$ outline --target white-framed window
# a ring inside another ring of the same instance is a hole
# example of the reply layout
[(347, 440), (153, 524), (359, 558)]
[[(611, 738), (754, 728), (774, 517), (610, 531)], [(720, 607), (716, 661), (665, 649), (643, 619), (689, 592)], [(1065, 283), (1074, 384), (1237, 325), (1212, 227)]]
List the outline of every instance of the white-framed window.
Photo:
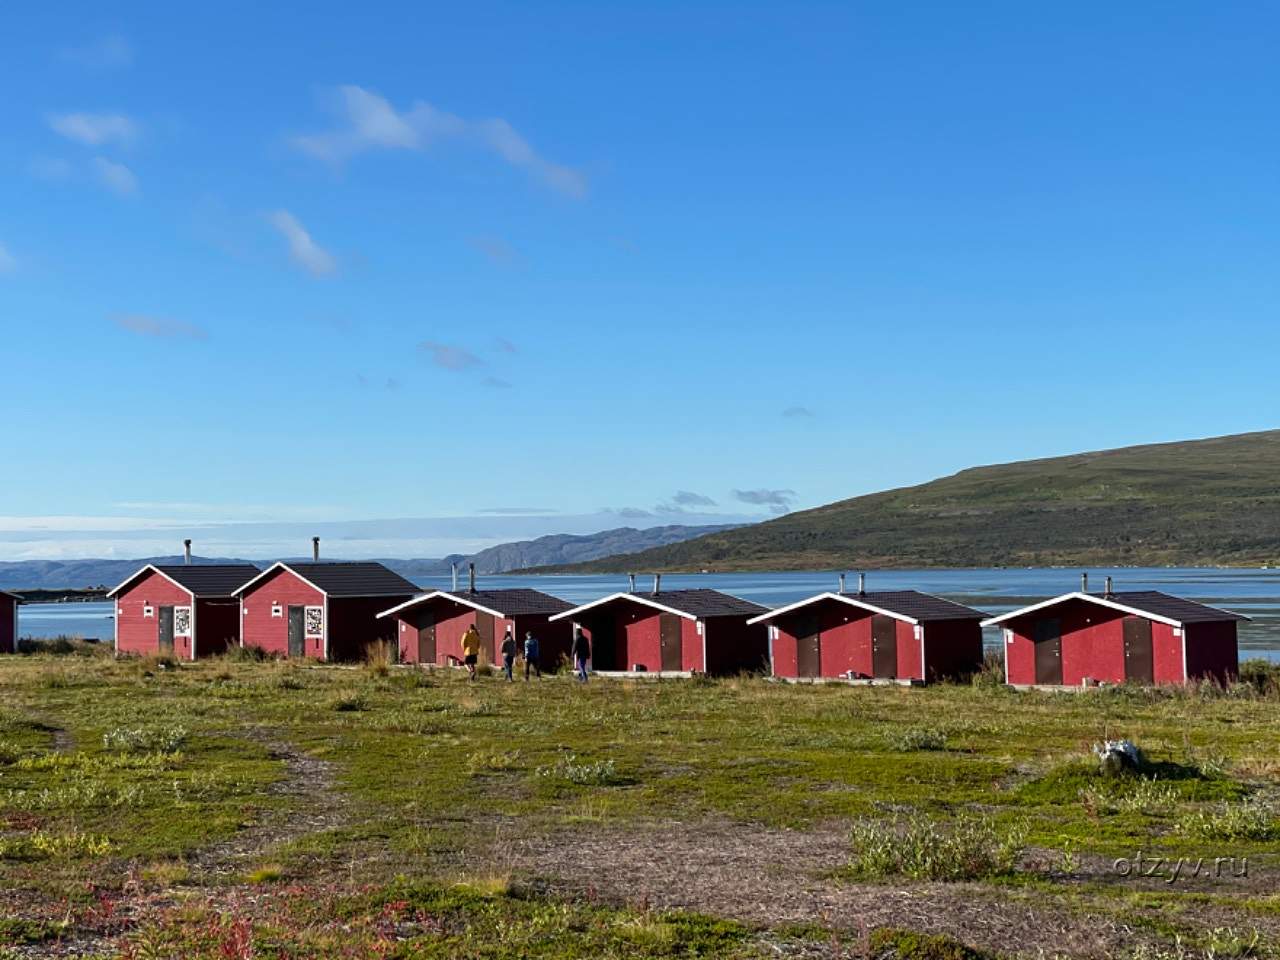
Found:
[(704, 622), (700, 621), (695, 621), (696, 625), (696, 634), (701, 637), (704, 633)]
[(319, 637), (323, 636), (323, 618), (324, 610), (323, 606), (306, 606), (304, 616), (304, 635), (307, 637)]
[(143, 618), (150, 618), (154, 617), (154, 608), (148, 603), (144, 602), (143, 609)]
[(272, 602), (271, 615), (274, 618), (279, 618), (283, 617), (283, 606), (278, 602)]
[(174, 611), (174, 636), (189, 637), (192, 635), (192, 626), (193, 622), (192, 613), (192, 607), (188, 606), (175, 606)]
[(768, 628), (768, 636), (770, 640), (777, 640), (779, 637), (779, 628), (771, 624)]

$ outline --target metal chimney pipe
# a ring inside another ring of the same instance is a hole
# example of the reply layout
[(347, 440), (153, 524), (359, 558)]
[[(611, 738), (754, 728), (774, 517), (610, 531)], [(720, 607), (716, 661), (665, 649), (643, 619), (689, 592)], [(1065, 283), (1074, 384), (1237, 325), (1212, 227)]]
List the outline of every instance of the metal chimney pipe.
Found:
[(636, 576), (633, 572), (632, 574), (628, 574), (629, 588), (629, 593), (635, 593), (636, 589)]
[(1113, 582), (1111, 576), (1107, 576), (1105, 579), (1105, 595), (1109, 598), (1113, 592), (1112, 588)]
[(451, 572), (452, 584), (451, 589), (456, 592), (458, 588), (458, 566), (456, 562), (452, 562), (451, 565)]
[(865, 594), (865, 573), (859, 573), (858, 578), (858, 593), (860, 596)]
[(654, 596), (660, 592), (661, 580), (661, 573), (654, 573), (653, 590)]
[(468, 562), (469, 586), (469, 593), (476, 593), (476, 572), (474, 562)]
[(839, 573), (839, 586), (838, 591), (842, 596), (846, 591), (846, 575), (843, 573)]
[(192, 540), (190, 539), (186, 539), (183, 541), (184, 545), (184, 562), (187, 566), (191, 564), (192, 556), (191, 552)]
[(312, 538), (313, 554), (313, 561), (318, 562), (320, 558), (320, 538), (316, 536)]
[(1080, 590), (1083, 594), (1088, 592), (1088, 572), (1081, 572), (1081, 585)]

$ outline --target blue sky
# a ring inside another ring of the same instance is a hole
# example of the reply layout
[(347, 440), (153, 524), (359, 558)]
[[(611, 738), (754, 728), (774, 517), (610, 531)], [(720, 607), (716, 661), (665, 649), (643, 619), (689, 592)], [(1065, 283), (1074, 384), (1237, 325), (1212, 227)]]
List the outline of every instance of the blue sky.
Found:
[(0, 509), (0, 558), (146, 554), (197, 530), (201, 553), (297, 554), (320, 523), (338, 555), (430, 556), (550, 532), (766, 517), (983, 463), (1274, 427), (1278, 239), (1275, 10), (1262, 4), (558, 4), (280, 4), (13, 4), (0, 38), (0, 312), (9, 457)]

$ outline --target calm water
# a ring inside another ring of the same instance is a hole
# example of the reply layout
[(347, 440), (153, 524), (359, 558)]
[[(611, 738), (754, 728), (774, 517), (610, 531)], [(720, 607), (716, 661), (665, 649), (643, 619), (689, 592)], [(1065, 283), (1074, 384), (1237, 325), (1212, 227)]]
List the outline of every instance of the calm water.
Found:
[[(1233, 570), (1170, 568), (1090, 570), (1090, 587), (1101, 589), (1105, 575), (1113, 575), (1115, 590), (1160, 590), (1226, 608), (1253, 618), (1240, 626), (1241, 657), (1262, 656), (1280, 660), (1280, 570)], [(993, 615), (1079, 587), (1079, 572), (1047, 569), (1003, 570), (1001, 569), (870, 572), (867, 577), (867, 590), (917, 589), (956, 600)], [(769, 606), (779, 606), (837, 586), (836, 574), (790, 573), (751, 574), (663, 575), (663, 589), (702, 587), (718, 589)], [(110, 641), (112, 634), (111, 603), (24, 604), (19, 610), (19, 629), (22, 636), (44, 637), (68, 634)], [(482, 587), (533, 587), (574, 602), (584, 602), (628, 587), (625, 576), (482, 576)], [(448, 577), (422, 580), (424, 588), (449, 588)], [(651, 589), (652, 578), (640, 577), (637, 589)], [(856, 576), (849, 575), (849, 588), (856, 588)], [(989, 643), (999, 640), (992, 631)]]

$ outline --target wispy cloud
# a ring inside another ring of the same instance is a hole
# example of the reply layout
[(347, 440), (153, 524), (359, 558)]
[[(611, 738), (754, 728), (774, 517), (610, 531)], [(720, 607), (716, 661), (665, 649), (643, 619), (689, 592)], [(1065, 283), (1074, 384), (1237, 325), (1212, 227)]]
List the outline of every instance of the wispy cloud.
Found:
[(96, 157), (93, 162), (95, 172), (100, 182), (106, 187), (119, 195), (126, 196), (136, 193), (138, 188), (137, 178), (126, 165), (109, 160), (103, 157)]
[(511, 244), (499, 237), (493, 236), (478, 236), (469, 239), (468, 243), (492, 262), (501, 266), (513, 266), (519, 264), (523, 259), (520, 254)]
[(131, 43), (124, 37), (116, 34), (109, 34), (84, 45), (63, 47), (59, 52), (59, 59), (65, 62), (96, 69), (118, 68), (130, 66), (133, 62), (135, 52)]
[(336, 130), (297, 136), (291, 139), (296, 148), (330, 163), (342, 164), (355, 155), (372, 150), (403, 150), (422, 151), (444, 141), (471, 142), (496, 155), (512, 166), (526, 171), (531, 177), (568, 196), (581, 199), (588, 192), (586, 179), (581, 172), (546, 159), (505, 120), (499, 118), (470, 120), (443, 111), (424, 101), (417, 101), (401, 112), (382, 96), (358, 86), (346, 85), (336, 90), (335, 107), (343, 122)]
[(418, 343), (418, 350), (422, 353), (427, 354), (434, 365), (450, 371), (462, 371), (476, 367), (482, 364), (480, 358), (466, 348), (436, 341), (427, 340)]
[(792, 419), (806, 419), (813, 418), (815, 415), (811, 409), (803, 406), (792, 406), (782, 410), (782, 417)]
[(739, 490), (734, 489), (733, 494), (734, 498), (740, 502), (753, 505), (766, 506), (774, 513), (781, 514), (788, 512), (796, 496), (795, 491), (788, 489), (773, 489)]
[(117, 316), (114, 321), (119, 328), (137, 335), (162, 339), (175, 339), (206, 340), (209, 336), (204, 329), (188, 322), (137, 314)]
[(68, 113), (48, 116), (48, 124), (55, 132), (73, 141), (92, 146), (99, 146), (110, 143), (127, 144), (134, 140), (138, 131), (137, 124), (128, 116), (121, 114)]
[(17, 266), (17, 262), (4, 244), (0, 242), (0, 274), (10, 273), (16, 270)]
[(336, 258), (317, 244), (296, 217), (286, 210), (278, 210), (268, 214), (268, 221), (288, 242), (291, 257), (297, 264), (315, 276), (323, 276), (331, 274), (338, 268)]
[(671, 498), (672, 502), (683, 507), (696, 506), (716, 506), (716, 501), (710, 497), (694, 492), (681, 490), (676, 492)]
[(517, 346), (511, 341), (502, 337), (497, 337), (494, 341), (494, 349), (502, 353), (515, 355), (519, 352)]
[(475, 512), (480, 514), (502, 516), (531, 516), (554, 515), (560, 511), (550, 508), (528, 507), (509, 506), (511, 507), (497, 507), (483, 508)]
[(510, 381), (496, 376), (488, 376), (483, 380), (483, 384), (489, 388), (498, 389), (510, 389), (513, 385)]

